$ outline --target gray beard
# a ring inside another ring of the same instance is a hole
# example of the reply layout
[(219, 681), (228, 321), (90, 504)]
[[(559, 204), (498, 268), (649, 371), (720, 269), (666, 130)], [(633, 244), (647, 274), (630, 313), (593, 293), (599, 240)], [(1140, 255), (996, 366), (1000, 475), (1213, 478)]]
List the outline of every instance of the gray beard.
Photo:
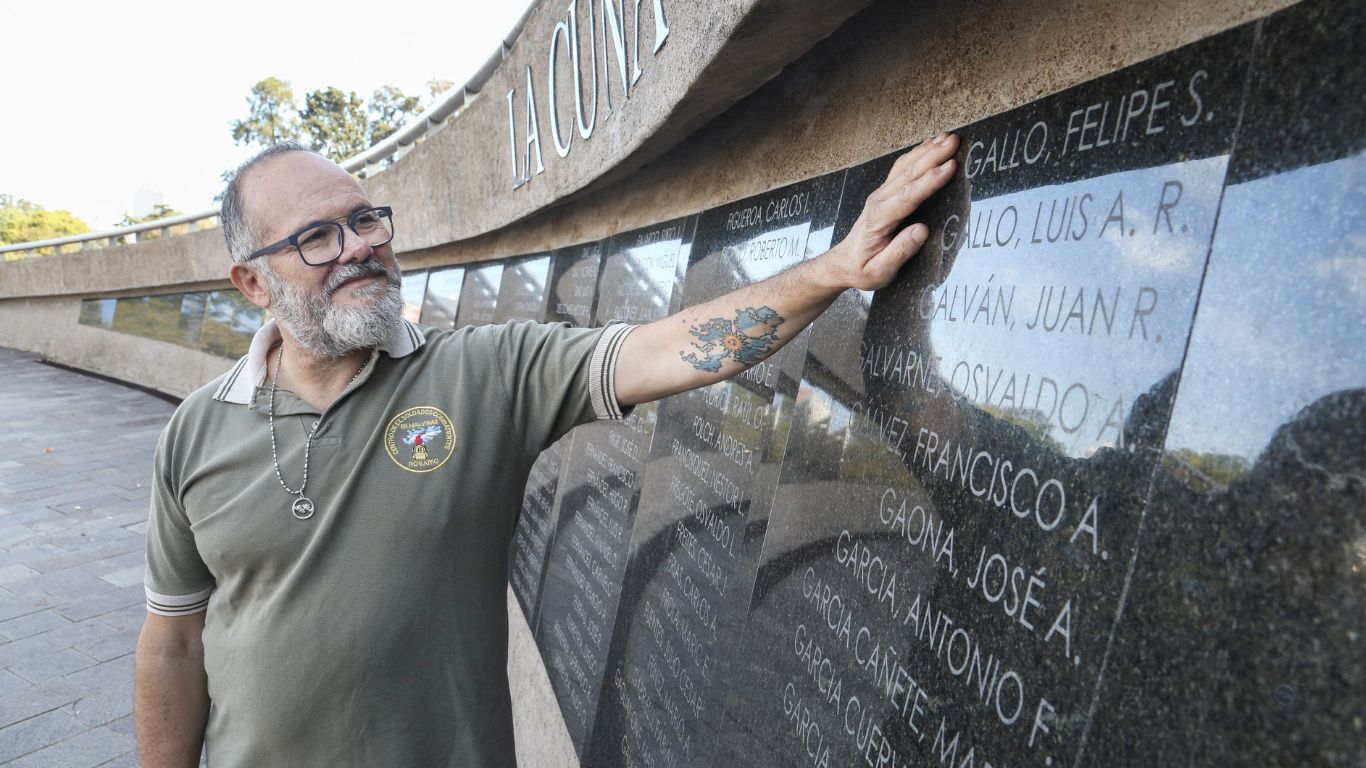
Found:
[[(262, 261), (259, 270), (268, 286), (272, 301), (270, 312), (304, 350), (318, 358), (337, 359), (357, 350), (375, 348), (389, 341), (402, 316), (401, 274), (396, 261), (393, 272), (375, 258), (336, 267), (320, 295), (314, 295), (287, 283)], [(360, 295), (367, 297), (378, 295), (379, 300), (354, 308), (339, 308), (330, 303), (333, 293), (350, 278), (371, 274), (386, 276), (386, 282), (360, 289)]]

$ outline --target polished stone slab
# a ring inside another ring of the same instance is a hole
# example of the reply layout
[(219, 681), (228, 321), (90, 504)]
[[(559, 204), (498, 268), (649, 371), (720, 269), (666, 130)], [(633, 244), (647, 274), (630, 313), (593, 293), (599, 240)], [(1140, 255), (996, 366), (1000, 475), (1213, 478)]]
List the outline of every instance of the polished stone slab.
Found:
[(501, 278), (505, 263), (503, 260), (466, 267), (454, 324), (455, 328), (486, 325), (494, 322), (501, 284)]
[(1361, 645), (1366, 623), (1366, 354), (1366, 102), (1366, 72), (1360, 52), (1366, 12), (1360, 3), (1310, 3), (1274, 15), (1259, 25), (1253, 72), (1193, 331), (1153, 489), (1123, 618), (1114, 636), (1104, 689), (1089, 735), (1086, 760), (1097, 765), (1129, 762), (1138, 748), (1155, 763), (1200, 765), (1355, 766), (1366, 764), (1366, 656)]
[[(574, 429), (555, 505), (555, 532), (546, 559), (536, 636), (577, 754), (581, 755), (594, 719), (634, 521), (656, 422), (657, 402), (636, 407), (622, 423), (594, 423)], [(680, 291), (681, 265), (687, 263), (696, 219), (689, 217), (650, 228), (612, 236), (606, 244), (598, 282), (594, 325), (603, 325), (618, 319), (642, 324), (666, 316)]]
[[(728, 653), (744, 619), (755, 561), (784, 450), (791, 409), (805, 349), (804, 333), (771, 357), (732, 380), (667, 399), (661, 404), (638, 515), (598, 713), (584, 763), (603, 766), (627, 764), (714, 765), (725, 763), (716, 734), (723, 728), (721, 699), (734, 657)], [(765, 338), (780, 321), (767, 306), (727, 306), (700, 311), (698, 305), (770, 276), (828, 249), (844, 175), (838, 172), (705, 212), (700, 216), (684, 286), (681, 317), (700, 333), (698, 344), (677, 364), (704, 367), (736, 364), (724, 359)]]
[(506, 260), (501, 273), (497, 304), (494, 312), (493, 323), (500, 324), (516, 320), (527, 320), (541, 322), (545, 320), (548, 283), (551, 255), (547, 253)]
[(601, 270), (605, 243), (601, 240), (563, 248), (555, 251), (549, 275), (549, 293), (547, 301), (547, 318), (553, 322), (567, 322), (573, 325), (585, 327), (592, 325), (593, 310), (596, 303), (598, 278)]
[[(530, 628), (537, 625), (540, 588), (544, 565), (557, 520), (555, 504), (565, 457), (573, 434), (563, 437), (539, 455), (531, 469), (509, 557), (509, 581)], [(540, 293), (543, 302), (540, 320), (550, 322), (566, 322), (577, 327), (590, 325), (602, 252), (602, 242), (594, 242), (560, 249), (545, 259), (544, 289)], [(508, 275), (514, 272), (511, 268), (504, 272), (503, 296), (509, 295)]]
[(455, 319), (458, 312), (465, 272), (465, 267), (452, 267), (430, 271), (420, 317), (420, 323), (443, 329), (455, 328)]
[[(1196, 305), (1237, 121), (1254, 30), (1242, 27), (961, 129), (960, 174), (914, 218), (930, 225), (930, 241), (894, 284), (872, 295), (849, 291), (814, 326), (780, 485), (776, 493), (728, 713), (733, 724), (726, 747), (745, 765), (961, 763), (970, 753), (977, 765), (1070, 765), (1082, 750), (1138, 544), (1144, 508)], [(835, 239), (841, 237), (890, 168), (890, 156), (850, 170)]]

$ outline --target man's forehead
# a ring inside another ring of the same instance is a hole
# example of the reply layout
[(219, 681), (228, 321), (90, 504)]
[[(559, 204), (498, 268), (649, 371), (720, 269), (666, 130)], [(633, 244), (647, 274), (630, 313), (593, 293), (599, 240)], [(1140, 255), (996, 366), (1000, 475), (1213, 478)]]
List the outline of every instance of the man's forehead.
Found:
[(302, 225), (310, 221), (333, 218), (351, 212), (365, 196), (364, 191), (348, 173), (331, 161), (310, 152), (287, 152), (267, 159), (252, 169), (245, 180), (244, 199), (248, 212), (260, 226), (267, 229)]

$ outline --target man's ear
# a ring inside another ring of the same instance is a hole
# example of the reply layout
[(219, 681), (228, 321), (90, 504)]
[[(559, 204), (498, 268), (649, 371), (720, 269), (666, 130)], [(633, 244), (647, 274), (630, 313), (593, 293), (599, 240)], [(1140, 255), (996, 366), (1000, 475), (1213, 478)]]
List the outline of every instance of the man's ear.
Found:
[(264, 309), (268, 309), (271, 305), (271, 299), (267, 284), (260, 274), (252, 267), (243, 263), (236, 263), (231, 266), (229, 276), (231, 281), (241, 294), (254, 304)]

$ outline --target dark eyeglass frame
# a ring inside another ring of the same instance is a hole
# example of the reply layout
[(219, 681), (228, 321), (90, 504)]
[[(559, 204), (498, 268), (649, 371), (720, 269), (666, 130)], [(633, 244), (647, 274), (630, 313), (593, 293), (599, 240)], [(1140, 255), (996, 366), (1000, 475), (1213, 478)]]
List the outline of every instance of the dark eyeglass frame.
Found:
[[(277, 252), (286, 248), (292, 247), (303, 262), (310, 266), (324, 266), (333, 262), (340, 258), (345, 249), (345, 234), (338, 219), (312, 222), (286, 238), (266, 246), (251, 253), (244, 261), (248, 261)], [(305, 258), (299, 245), (299, 238), (303, 235), (325, 224), (337, 228), (339, 248), (337, 254), (327, 260), (319, 262), (310, 262)], [(394, 230), (392, 218), (392, 208), (388, 206), (374, 206), (358, 210), (345, 217), (347, 226), (355, 235), (364, 239), (363, 235), (356, 229), (356, 223), (361, 217), (372, 214), (387, 220), (389, 237), (380, 243), (368, 243), (372, 248), (382, 246), (392, 241)]]

